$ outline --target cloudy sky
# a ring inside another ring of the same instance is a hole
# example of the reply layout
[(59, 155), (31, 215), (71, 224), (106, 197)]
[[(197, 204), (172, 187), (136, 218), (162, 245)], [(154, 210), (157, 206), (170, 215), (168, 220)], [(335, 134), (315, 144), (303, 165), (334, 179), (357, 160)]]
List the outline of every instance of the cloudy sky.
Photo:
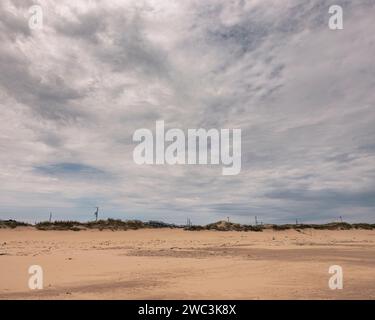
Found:
[[(14, 218), (33, 222), (48, 219), (50, 211), (58, 219), (92, 220), (95, 206), (99, 206), (101, 217), (154, 219), (183, 224), (189, 216), (193, 223), (206, 223), (229, 217), (234, 221), (252, 223), (255, 215), (265, 223), (293, 222), (297, 218), (303, 222), (329, 222), (341, 216), (347, 221), (375, 222), (375, 2), (371, 0), (251, 0), (117, 1), (62, 0), (58, 1), (0, 0), (0, 219)], [(156, 120), (164, 120), (168, 128), (242, 128), (242, 170), (238, 176), (222, 176), (220, 166), (189, 165), (169, 166), (138, 166), (133, 161), (133, 132), (140, 127), (154, 130)], [(329, 5), (340, 4), (344, 10), (344, 30), (331, 31), (328, 27)], [(39, 4), (44, 11), (43, 29), (31, 30), (28, 24), (29, 6)]]

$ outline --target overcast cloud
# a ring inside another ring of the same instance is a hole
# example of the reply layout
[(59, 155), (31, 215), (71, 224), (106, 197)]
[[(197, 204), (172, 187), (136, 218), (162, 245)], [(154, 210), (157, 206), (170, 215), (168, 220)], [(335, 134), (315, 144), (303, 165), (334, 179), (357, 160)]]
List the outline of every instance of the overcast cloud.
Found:
[[(334, 0), (164, 1), (63, 1), (0, 0), (0, 217), (32, 221), (47, 219), (51, 210), (56, 219), (93, 219), (94, 206), (99, 206), (101, 217), (152, 219), (183, 223), (189, 216), (194, 223), (204, 223), (230, 217), (235, 222), (253, 222), (255, 215), (264, 222), (328, 222), (343, 216), (346, 221), (374, 222), (375, 194), (375, 2), (371, 0)], [(155, 129), (155, 120), (164, 120), (168, 128), (242, 128), (242, 170), (238, 176), (221, 176), (221, 166), (138, 166), (133, 161), (132, 133), (139, 128)], [(333, 31), (328, 28), (328, 7), (337, 3), (344, 8), (344, 30)], [(41, 30), (30, 30), (28, 26), (28, 8), (34, 4), (42, 5), (45, 23)]]

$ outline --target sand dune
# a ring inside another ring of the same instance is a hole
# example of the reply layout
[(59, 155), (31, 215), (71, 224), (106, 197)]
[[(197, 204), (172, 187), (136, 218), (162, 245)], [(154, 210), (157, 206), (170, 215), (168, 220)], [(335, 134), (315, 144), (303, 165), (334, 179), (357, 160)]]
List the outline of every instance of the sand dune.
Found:
[[(330, 231), (326, 230), (299, 230), (252, 232), (186, 231), (179, 229), (146, 229), (127, 231), (106, 231), (90, 230), (77, 232), (71, 231), (40, 231), (26, 227), (14, 229), (0, 229), (0, 299), (7, 299), (285, 299), (375, 299), (375, 230), (363, 230)], [(42, 266), (44, 273), (44, 290), (30, 290), (28, 286), (28, 267), (35, 264)], [(332, 265), (341, 265), (344, 272), (344, 290), (330, 290), (328, 286), (328, 268)]]

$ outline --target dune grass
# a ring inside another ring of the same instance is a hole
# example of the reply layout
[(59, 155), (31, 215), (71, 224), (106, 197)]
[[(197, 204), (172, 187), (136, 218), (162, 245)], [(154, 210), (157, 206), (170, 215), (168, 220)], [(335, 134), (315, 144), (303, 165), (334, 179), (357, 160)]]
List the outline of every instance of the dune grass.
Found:
[(170, 224), (159, 221), (151, 221), (145, 222), (138, 220), (108, 219), (88, 222), (70, 221), (55, 221), (51, 222), (47, 221), (40, 222), (33, 225), (26, 223), (13, 220), (0, 220), (0, 228), (9, 228), (13, 229), (19, 227), (33, 227), (39, 230), (66, 230), (77, 231), (94, 229), (101, 230), (123, 231), (150, 228), (182, 228), (188, 231), (214, 230), (217, 231), (245, 231), (260, 232), (266, 229), (272, 229), (276, 231), (291, 230), (313, 229), (320, 230), (349, 230), (353, 229), (370, 230), (375, 230), (375, 224), (361, 223), (350, 224), (345, 222), (335, 222), (324, 224), (286, 224), (280, 225), (272, 224), (255, 226), (224, 221), (220, 221), (205, 225), (189, 225), (189, 226)]

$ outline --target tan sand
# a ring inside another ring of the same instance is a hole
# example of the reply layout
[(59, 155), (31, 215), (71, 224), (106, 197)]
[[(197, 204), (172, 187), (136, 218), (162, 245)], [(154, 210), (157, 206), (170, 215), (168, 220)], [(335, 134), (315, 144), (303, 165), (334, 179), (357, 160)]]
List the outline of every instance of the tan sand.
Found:
[[(294, 230), (254, 232), (185, 231), (178, 229), (162, 229), (127, 231), (39, 231), (29, 228), (19, 228), (12, 230), (0, 229), (0, 299), (194, 299), (375, 299), (375, 231), (358, 230), (342, 231), (328, 231), (306, 230), (299, 232)], [(28, 286), (28, 267), (35, 264), (42, 266), (44, 273), (44, 290), (30, 290)], [(329, 275), (328, 270), (331, 265), (340, 265), (344, 272), (344, 290), (330, 290), (328, 286)]]

